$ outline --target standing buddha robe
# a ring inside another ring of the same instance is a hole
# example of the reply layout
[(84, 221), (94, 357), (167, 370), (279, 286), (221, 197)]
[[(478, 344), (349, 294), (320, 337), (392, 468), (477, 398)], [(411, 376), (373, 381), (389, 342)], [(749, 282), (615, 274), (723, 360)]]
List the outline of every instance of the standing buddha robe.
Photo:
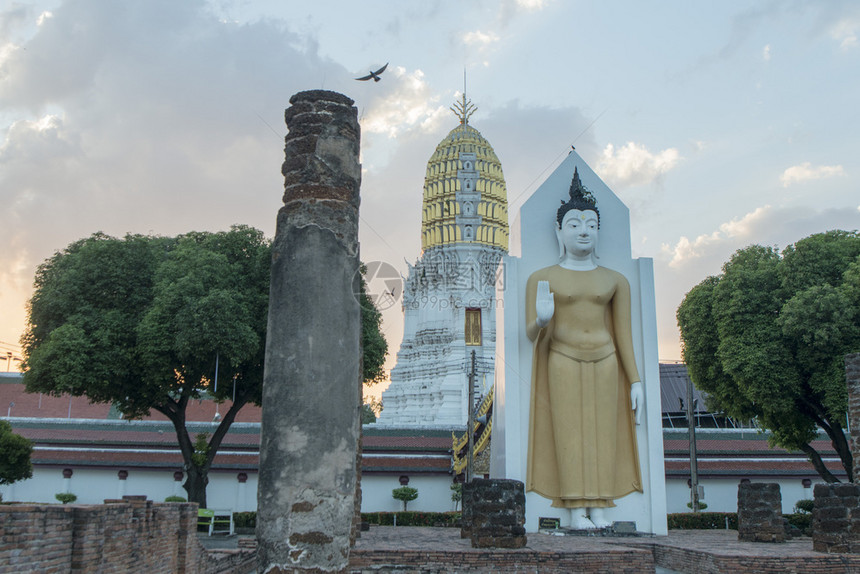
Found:
[[(529, 439), (526, 489), (552, 499), (552, 506), (562, 508), (599, 508), (615, 506), (613, 500), (642, 489), (634, 420), (630, 397), (630, 385), (640, 380), (634, 358), (631, 327), (630, 287), (625, 277), (618, 272), (601, 267), (586, 271), (570, 270), (557, 265), (539, 270), (530, 276), (526, 290), (526, 321), (528, 337), (534, 342), (529, 427)], [(544, 328), (537, 327), (535, 302), (538, 281), (548, 281), (555, 305), (553, 317)]]

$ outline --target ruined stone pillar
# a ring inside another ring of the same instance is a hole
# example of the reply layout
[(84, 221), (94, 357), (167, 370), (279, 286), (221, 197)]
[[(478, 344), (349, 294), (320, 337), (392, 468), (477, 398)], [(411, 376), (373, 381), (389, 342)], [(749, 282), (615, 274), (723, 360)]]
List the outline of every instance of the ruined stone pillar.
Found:
[(359, 289), (357, 233), (360, 177), (358, 112), (348, 97), (330, 91), (306, 91), (293, 96), (285, 115), (287, 125), (284, 206), (279, 210), (273, 252), (263, 397), (257, 525), (258, 572), (342, 572), (347, 569), (356, 484), (356, 451), (359, 431), (360, 387), (360, 309), (355, 294)]
[(852, 353), (844, 356), (849, 409), (848, 416), (849, 417), (848, 424), (850, 429), (851, 447), (853, 459), (853, 481), (860, 484), (860, 353)]
[(781, 494), (779, 483), (759, 483), (741, 482), (738, 488), (738, 539), (742, 541), (755, 542), (785, 542), (785, 531), (783, 523)]
[(860, 553), (860, 485), (849, 483), (829, 484), (816, 484), (814, 488), (814, 504), (812, 516), (812, 532), (813, 550), (828, 553)]

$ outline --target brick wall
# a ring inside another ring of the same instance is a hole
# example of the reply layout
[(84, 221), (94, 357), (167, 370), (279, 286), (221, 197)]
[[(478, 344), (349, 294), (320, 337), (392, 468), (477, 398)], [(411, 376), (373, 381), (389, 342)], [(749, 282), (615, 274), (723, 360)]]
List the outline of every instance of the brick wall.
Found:
[(839, 553), (860, 553), (860, 485), (852, 483), (842, 483), (838, 484), (816, 484), (814, 490), (814, 505), (812, 517), (812, 529), (813, 549), (818, 552)]
[(597, 573), (613, 572), (635, 574), (654, 571), (655, 565), (651, 549), (625, 549), (616, 551), (606, 549), (599, 551), (584, 551), (575, 553), (522, 550), (510, 550), (459, 552), (455, 554), (442, 549), (435, 551), (352, 550), (348, 569), (349, 573), (400, 574), (407, 572), (427, 574), (445, 572), (469, 573), (517, 573), (566, 574), (572, 572)]
[(817, 574), (841, 574), (860, 571), (860, 557), (846, 556), (836, 560), (829, 556), (816, 556), (811, 554), (782, 558), (771, 556), (741, 555), (726, 555), (694, 549), (673, 547), (661, 545), (654, 545), (654, 558), (657, 565), (678, 572), (695, 572), (699, 574), (722, 574), (732, 572), (751, 572), (773, 574), (779, 574), (789, 572), (813, 572)]
[(207, 553), (198, 542), (196, 533), (197, 505), (186, 503), (154, 503), (137, 496), (129, 500), (103, 505), (14, 505), (0, 506), (0, 574), (24, 572), (119, 573), (144, 573), (225, 574), (229, 572), (241, 573), (253, 571), (254, 555), (253, 551), (237, 551), (230, 553)]
[(855, 353), (844, 356), (849, 407), (849, 421), (851, 444), (853, 459), (853, 473), (855, 482), (860, 481), (860, 446), (860, 353)]

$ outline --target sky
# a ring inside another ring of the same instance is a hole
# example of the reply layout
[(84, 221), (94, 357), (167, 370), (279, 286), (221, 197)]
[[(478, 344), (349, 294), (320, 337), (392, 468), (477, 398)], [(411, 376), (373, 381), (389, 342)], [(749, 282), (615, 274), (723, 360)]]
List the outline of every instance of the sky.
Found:
[[(283, 113), (293, 93), (310, 89), (333, 89), (354, 98), (362, 128), (361, 259), (390, 263), (402, 272), (420, 255), (420, 216), (424, 170), (436, 145), (459, 121), (449, 109), (465, 89), (478, 110), (469, 121), (490, 141), (504, 167), (511, 217), (566, 155), (571, 145), (631, 209), (633, 256), (654, 258), (660, 360), (681, 359), (675, 311), (689, 288), (716, 273), (735, 250), (755, 243), (782, 248), (814, 232), (860, 228), (860, 4), (853, 1), (751, 1), (747, 2), (502, 0), (397, 2), (194, 0), (34, 0), (26, 3), (0, 0), (0, 356), (18, 342), (26, 324), (26, 305), (38, 264), (72, 242), (98, 231), (117, 236), (133, 233), (166, 235), (227, 229), (231, 224), (250, 224), (272, 236), (283, 190)], [(396, 304), (382, 313), (393, 366), (402, 335), (402, 313)], [(389, 66), (379, 83), (353, 80), (388, 62)]]

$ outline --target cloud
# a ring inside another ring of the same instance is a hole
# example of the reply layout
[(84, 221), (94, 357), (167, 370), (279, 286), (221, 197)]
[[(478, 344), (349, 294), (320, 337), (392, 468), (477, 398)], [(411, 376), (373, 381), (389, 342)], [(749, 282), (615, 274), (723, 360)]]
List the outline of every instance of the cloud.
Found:
[(374, 99), (371, 105), (364, 111), (361, 122), (363, 131), (373, 134), (383, 134), (393, 139), (405, 131), (416, 128), (424, 132), (430, 132), (435, 130), (446, 113), (446, 108), (440, 104), (441, 95), (433, 93), (424, 78), (424, 74), (420, 69), (409, 73), (402, 67), (394, 67), (387, 79), (394, 87), (382, 97)]
[(770, 61), (772, 56), (771, 53), (771, 48), (770, 44), (766, 44), (762, 50), (762, 57), (765, 62), (769, 62)]
[(806, 181), (846, 175), (842, 165), (825, 166), (814, 166), (809, 162), (802, 162), (804, 163), (787, 168), (780, 177), (780, 181), (785, 188), (795, 183)]
[(535, 11), (540, 10), (547, 6), (548, 2), (547, 0), (516, 0), (517, 6), (527, 11)]
[(682, 235), (674, 245), (663, 244), (661, 248), (661, 258), (670, 268), (681, 269), (698, 260), (712, 260), (716, 257), (724, 262), (732, 252), (745, 246), (756, 243), (785, 246), (811, 234), (834, 229), (857, 229), (857, 221), (853, 208), (846, 207), (823, 210), (812, 210), (806, 207), (787, 207), (775, 208), (766, 204), (744, 215), (721, 224), (713, 232), (697, 236), (693, 241)]
[(463, 34), (463, 42), (468, 46), (475, 46), (479, 48), (483, 48), (496, 43), (500, 40), (499, 36), (492, 32), (484, 32), (477, 30), (475, 31), (467, 32)]
[(503, 0), (495, 4), (498, 8), (497, 13), (496, 23), (504, 29), (520, 17), (525, 14), (538, 12), (549, 6), (552, 0)]
[(855, 48), (858, 46), (858, 41), (857, 32), (860, 27), (860, 16), (847, 16), (840, 19), (833, 24), (829, 32), (831, 37), (835, 40), (840, 43), (840, 47), (844, 50)]
[(629, 142), (617, 149), (613, 144), (607, 144), (602, 153), (595, 170), (609, 186), (624, 187), (651, 183), (675, 167), (681, 158), (677, 148), (670, 148), (654, 153), (650, 152), (644, 145), (633, 142)]
[(661, 249), (663, 254), (671, 257), (668, 263), (670, 267), (680, 267), (692, 260), (703, 256), (712, 246), (738, 239), (749, 238), (753, 229), (771, 210), (771, 206), (765, 205), (743, 216), (721, 224), (717, 230), (709, 234), (700, 235), (692, 241), (684, 236), (680, 237), (677, 243), (672, 247), (664, 243)]
[(105, 3), (93, 0), (62, 2), (37, 26), (38, 12), (0, 14), (0, 24), (10, 37), (21, 38), (18, 50), (6, 51), (0, 67), (0, 115), (9, 122), (0, 132), (0, 205), (4, 205), (3, 228), (4, 248), (13, 252), (4, 259), (15, 264), (0, 266), (0, 340), (17, 340), (23, 326), (20, 321), (37, 264), (71, 242), (98, 231), (121, 236), (128, 232), (173, 234), (196, 230), (219, 230), (237, 222), (253, 225), (272, 235), (284, 184), (279, 168), (283, 160), (284, 112), (291, 94), (325, 83), (326, 88), (346, 92), (355, 82), (344, 68), (319, 56), (312, 41), (291, 32), (275, 20), (243, 25), (222, 22), (201, 2), (153, 1), (132, 3)]

